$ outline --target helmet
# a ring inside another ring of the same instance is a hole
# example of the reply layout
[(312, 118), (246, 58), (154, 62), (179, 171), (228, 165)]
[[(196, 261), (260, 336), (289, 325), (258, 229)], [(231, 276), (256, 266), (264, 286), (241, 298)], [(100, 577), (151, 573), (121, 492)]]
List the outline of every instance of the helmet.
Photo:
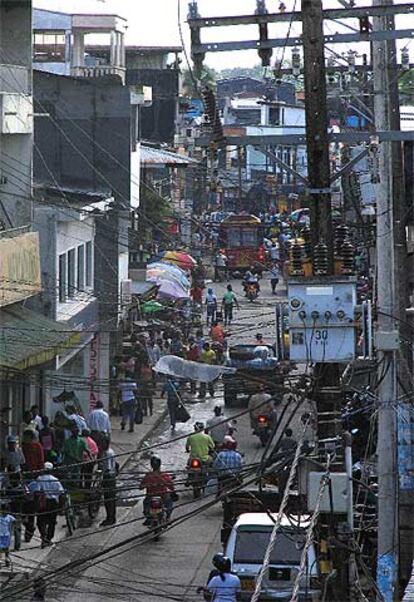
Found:
[(223, 444), (226, 449), (228, 449), (233, 450), (231, 449), (236, 449), (237, 445), (237, 443), (235, 439), (231, 436), (230, 435), (226, 435), (223, 440)]
[(218, 553), (216, 554), (215, 554), (212, 560), (213, 565), (221, 572), (229, 572), (231, 568), (231, 563), (229, 558), (227, 557), (222, 553)]
[(8, 435), (7, 438), (7, 443), (17, 443), (17, 437), (14, 435)]
[(159, 470), (161, 466), (161, 460), (157, 455), (156, 457), (155, 455), (151, 457), (150, 463), (153, 470)]
[(203, 422), (198, 421), (194, 424), (194, 428), (195, 432), (199, 432), (203, 431), (205, 427)]
[(48, 471), (52, 471), (54, 467), (52, 463), (50, 462), (45, 462), (44, 465), (44, 470)]

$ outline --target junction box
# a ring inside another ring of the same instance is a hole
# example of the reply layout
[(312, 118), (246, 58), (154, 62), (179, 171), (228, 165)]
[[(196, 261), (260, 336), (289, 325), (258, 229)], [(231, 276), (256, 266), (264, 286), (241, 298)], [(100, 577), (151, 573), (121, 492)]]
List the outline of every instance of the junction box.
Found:
[(290, 361), (305, 362), (333, 363), (348, 362), (356, 357), (356, 335), (355, 312), (357, 303), (356, 288), (356, 281), (354, 277), (340, 276), (325, 276), (321, 277), (299, 277), (290, 279), (288, 285), (288, 296)]

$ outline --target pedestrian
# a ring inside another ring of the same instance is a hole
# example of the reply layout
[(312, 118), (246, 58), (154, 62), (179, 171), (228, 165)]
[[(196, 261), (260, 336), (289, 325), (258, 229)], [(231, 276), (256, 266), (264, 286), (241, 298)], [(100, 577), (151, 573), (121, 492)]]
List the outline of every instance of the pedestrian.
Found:
[(224, 312), (224, 326), (230, 326), (233, 319), (233, 310), (235, 305), (239, 311), (240, 307), (237, 298), (233, 290), (231, 285), (229, 284), (225, 293), (222, 300), (222, 309)]
[(129, 423), (129, 432), (133, 432), (134, 428), (136, 401), (137, 384), (131, 377), (126, 376), (118, 383), (118, 387), (121, 405), (121, 413), (122, 417), (121, 424), (121, 429), (124, 430), (127, 422)]
[[(216, 353), (211, 348), (209, 343), (205, 343), (203, 346), (203, 350), (200, 356), (200, 362), (209, 365), (214, 365), (216, 362)], [(201, 382), (200, 385), (199, 398), (205, 399), (206, 395), (206, 391), (207, 387), (211, 397), (214, 397), (214, 381), (212, 381), (207, 384), (206, 382)]]
[(4, 553), (5, 557), (5, 563), (6, 567), (10, 567), (10, 561), (9, 550), (11, 546), (12, 537), (13, 529), (15, 521), (15, 517), (8, 513), (9, 503), (7, 499), (0, 499), (0, 554)]
[(53, 462), (56, 458), (55, 445), (55, 430), (49, 424), (49, 419), (46, 415), (42, 417), (43, 424), (43, 428), (39, 432), (39, 441), (43, 448), (45, 459), (47, 461)]
[(90, 430), (90, 436), (96, 443), (101, 454), (102, 449), (102, 441), (105, 436), (110, 435), (112, 430), (110, 418), (108, 412), (104, 409), (104, 405), (102, 401), (98, 400), (95, 405), (95, 407), (90, 413), (87, 420), (87, 423)]
[[(198, 362), (200, 357), (200, 351), (198, 346), (194, 337), (190, 336), (188, 340), (188, 347), (186, 353), (186, 359), (189, 361)], [(190, 382), (190, 394), (195, 395), (197, 391), (197, 381), (192, 379)]]
[(215, 266), (214, 280), (220, 282), (224, 277), (227, 281), (227, 258), (223, 251), (219, 250), (215, 257)]
[(174, 431), (176, 426), (176, 414), (177, 408), (180, 402), (180, 398), (177, 387), (174, 381), (171, 377), (168, 377), (161, 394), (162, 399), (166, 393), (167, 395), (167, 407), (168, 409), (171, 427), (171, 430)]
[(214, 416), (208, 419), (206, 424), (208, 432), (211, 436), (214, 441), (216, 448), (223, 444), (224, 437), (228, 434), (230, 427), (229, 423), (223, 413), (221, 406), (216, 405), (214, 408)]
[(221, 324), (220, 324), (216, 321), (215, 320), (212, 324), (210, 331), (210, 336), (213, 342), (218, 343), (223, 346), (224, 346), (225, 340), (225, 332)]
[(271, 286), (272, 294), (276, 294), (276, 288), (278, 284), (280, 276), (280, 270), (277, 264), (278, 263), (274, 263), (271, 268), (270, 271), (270, 282)]
[(116, 524), (116, 487), (117, 465), (114, 451), (110, 446), (110, 441), (109, 437), (106, 437), (103, 444), (103, 451), (100, 463), (103, 473), (104, 504), (106, 512), (106, 517), (100, 524), (100, 526), (108, 526)]
[(148, 415), (153, 416), (153, 376), (152, 369), (148, 361), (144, 361), (141, 365), (139, 385), (138, 394), (139, 400), (141, 403), (144, 417)]
[(206, 313), (206, 321), (208, 327), (215, 319), (217, 308), (217, 298), (212, 288), (209, 288), (206, 297), (205, 303), (207, 312)]
[[(19, 550), (21, 546), (23, 517), (25, 518), (26, 532), (27, 537), (27, 500), (29, 496), (29, 491), (27, 485), (23, 483), (22, 476), (20, 471), (8, 471), (8, 482), (5, 491), (5, 497), (10, 500), (10, 513), (15, 517), (14, 530), (14, 550)], [(32, 531), (30, 535), (30, 540), (33, 535), (35, 529), (34, 526), (34, 518), (33, 516)], [(34, 509), (31, 510), (34, 514)]]
[(29, 489), (33, 492), (37, 501), (37, 526), (39, 530), (42, 542), (41, 544), (42, 548), (51, 545), (54, 537), (58, 514), (64, 492), (64, 489), (60, 481), (52, 474), (53, 468), (53, 464), (47, 461), (44, 465), (44, 473), (40, 475), (29, 485)]
[(272, 245), (270, 248), (270, 256), (271, 260), (273, 263), (276, 262), (280, 260), (280, 255), (279, 248), (275, 241), (274, 242), (273, 240)]
[(30, 411), (25, 411), (23, 414), (23, 419), (21, 424), (20, 425), (19, 429), (20, 443), (22, 443), (23, 439), (23, 432), (29, 429), (33, 431), (35, 434), (37, 439), (38, 437), (38, 430), (36, 422), (33, 420), (32, 415)]
[(38, 405), (34, 405), (30, 408), (30, 412), (32, 416), (32, 419), (36, 425), (37, 430), (40, 431), (42, 430), (44, 425), (43, 422), (42, 416), (40, 414), (40, 410)]
[(62, 452), (63, 458), (63, 462), (66, 467), (68, 481), (72, 481), (79, 488), (80, 484), (81, 469), (85, 455), (90, 461), (92, 458), (88, 446), (84, 439), (81, 436), (76, 422), (74, 420), (71, 430), (71, 436), (65, 441)]
[(1, 459), (1, 467), (4, 471), (5, 468), (8, 472), (20, 472), (22, 468), (26, 463), (24, 455), (22, 449), (18, 446), (17, 441), (17, 437), (13, 435), (8, 435), (6, 441), (7, 447), (3, 453)]
[(43, 448), (32, 429), (25, 430), (23, 434), (22, 450), (25, 458), (25, 468), (27, 471), (34, 472), (42, 470), (44, 465), (44, 455)]
[[(99, 448), (95, 440), (91, 436), (91, 431), (88, 429), (84, 429), (81, 434), (87, 446), (90, 455), (88, 456), (87, 451), (83, 455), (83, 463), (81, 469), (81, 478), (83, 486), (86, 490), (90, 488), (90, 484), (92, 480), (92, 475), (96, 460), (98, 459), (99, 453)], [(103, 450), (103, 444), (101, 444), (102, 448)]]
[(68, 419), (72, 422), (76, 422), (79, 432), (83, 430), (88, 428), (85, 418), (78, 412), (74, 405), (70, 405), (66, 406), (66, 411)]

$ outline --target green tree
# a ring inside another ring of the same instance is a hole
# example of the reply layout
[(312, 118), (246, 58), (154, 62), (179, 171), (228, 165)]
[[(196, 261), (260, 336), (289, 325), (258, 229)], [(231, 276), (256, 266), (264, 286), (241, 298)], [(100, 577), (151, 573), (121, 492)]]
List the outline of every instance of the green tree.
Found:
[(216, 85), (217, 73), (214, 69), (204, 65), (199, 79), (196, 78), (194, 71), (190, 72), (187, 68), (183, 72), (182, 84), (184, 96), (193, 97), (198, 97), (202, 88), (205, 86), (215, 89)]
[(412, 104), (414, 101), (414, 70), (412, 69), (404, 72), (399, 78), (399, 87), (401, 103), (404, 104)]

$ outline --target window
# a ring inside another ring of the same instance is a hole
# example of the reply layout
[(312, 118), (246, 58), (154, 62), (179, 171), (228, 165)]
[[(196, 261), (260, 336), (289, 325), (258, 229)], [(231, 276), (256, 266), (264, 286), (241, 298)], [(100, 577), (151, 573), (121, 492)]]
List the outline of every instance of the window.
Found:
[(92, 242), (87, 242), (85, 246), (86, 246), (86, 286), (89, 287), (93, 287), (93, 253)]
[(59, 293), (59, 301), (64, 303), (66, 299), (67, 289), (67, 269), (66, 254), (60, 254), (59, 257), (59, 277), (58, 281)]
[[(239, 531), (237, 535), (234, 558), (234, 563), (262, 564), (270, 538), (271, 531), (262, 531), (250, 530), (248, 531)], [(285, 533), (279, 532), (275, 546), (272, 552), (270, 561), (272, 564), (299, 565), (304, 544), (304, 537), (302, 533), (294, 532), (293, 530)]]
[(67, 289), (69, 298), (73, 298), (75, 296), (76, 288), (76, 280), (75, 276), (76, 272), (76, 254), (75, 249), (68, 250), (67, 259), (68, 285)]
[(79, 245), (77, 251), (77, 291), (85, 291), (85, 245)]

